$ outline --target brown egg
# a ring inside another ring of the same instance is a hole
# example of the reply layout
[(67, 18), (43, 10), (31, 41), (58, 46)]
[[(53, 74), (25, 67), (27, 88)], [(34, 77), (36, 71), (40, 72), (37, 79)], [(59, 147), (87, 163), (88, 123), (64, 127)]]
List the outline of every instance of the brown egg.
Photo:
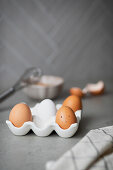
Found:
[(9, 117), (9, 122), (10, 120), (12, 124), (17, 127), (21, 127), (24, 123), (28, 121), (32, 121), (32, 116), (31, 111), (29, 107), (28, 105), (27, 107), (27, 105), (23, 103), (18, 103), (20, 104), (16, 104), (11, 111)]
[(85, 96), (84, 95), (81, 89), (77, 87), (72, 87), (72, 89), (71, 87), (69, 91), (71, 95), (75, 95), (81, 97)]
[(72, 95), (68, 97), (64, 100), (63, 105), (63, 106), (67, 106), (70, 107), (75, 113), (77, 110), (81, 110), (82, 108), (82, 102), (80, 97), (73, 95)]
[(72, 124), (77, 123), (77, 119), (74, 112), (70, 107), (66, 106), (63, 106), (57, 111), (56, 116), (56, 123), (63, 129), (68, 129), (71, 125)]

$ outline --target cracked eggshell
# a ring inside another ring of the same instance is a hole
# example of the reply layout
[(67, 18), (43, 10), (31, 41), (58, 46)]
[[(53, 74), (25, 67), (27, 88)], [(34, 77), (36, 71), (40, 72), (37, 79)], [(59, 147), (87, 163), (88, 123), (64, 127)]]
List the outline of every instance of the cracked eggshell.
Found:
[(85, 94), (89, 93), (93, 95), (99, 95), (104, 93), (105, 86), (103, 81), (98, 81), (97, 83), (93, 84), (91, 83), (86, 85), (86, 86), (83, 90), (84, 95)]

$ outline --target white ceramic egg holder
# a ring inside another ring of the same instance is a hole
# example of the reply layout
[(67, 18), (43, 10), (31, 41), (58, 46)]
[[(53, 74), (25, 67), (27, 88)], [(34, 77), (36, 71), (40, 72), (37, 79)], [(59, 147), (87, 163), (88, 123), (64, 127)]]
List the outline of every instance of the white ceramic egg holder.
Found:
[[(18, 128), (13, 125), (9, 120), (6, 120), (6, 123), (11, 131), (14, 135), (21, 135), (19, 136), (25, 135), (31, 130), (38, 136), (44, 137), (50, 135), (54, 129), (56, 133), (61, 137), (62, 137), (66, 138), (71, 137), (76, 133), (77, 129), (78, 129), (82, 114), (82, 110), (79, 110), (75, 112), (75, 114), (77, 118), (77, 123), (72, 124), (68, 129), (64, 129), (60, 128), (60, 127), (55, 121), (55, 116), (51, 117), (50, 121), (43, 127), (38, 126), (38, 124), (36, 122), (35, 117), (36, 109), (38, 105), (39, 104), (35, 104), (37, 105), (32, 108), (31, 109), (33, 120), (33, 122), (29, 121), (30, 122), (25, 122), (22, 127)], [(56, 107), (57, 110), (63, 105), (61, 104), (57, 104)]]

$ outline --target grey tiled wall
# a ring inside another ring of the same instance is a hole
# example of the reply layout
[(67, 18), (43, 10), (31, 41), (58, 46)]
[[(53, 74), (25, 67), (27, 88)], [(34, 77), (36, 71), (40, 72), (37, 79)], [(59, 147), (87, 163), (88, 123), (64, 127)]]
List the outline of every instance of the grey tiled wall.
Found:
[(45, 0), (0, 0), (0, 73), (1, 81), (0, 85), (2, 88), (2, 83), (6, 81), (7, 86), (11, 85), (23, 71), (26, 68), (30, 66), (38, 66), (42, 69), (44, 73), (49, 74), (61, 75), (67, 80), (71, 79), (76, 80), (96, 79), (107, 78), (111, 78), (113, 75), (113, 1), (107, 0), (108, 1), (102, 0)]

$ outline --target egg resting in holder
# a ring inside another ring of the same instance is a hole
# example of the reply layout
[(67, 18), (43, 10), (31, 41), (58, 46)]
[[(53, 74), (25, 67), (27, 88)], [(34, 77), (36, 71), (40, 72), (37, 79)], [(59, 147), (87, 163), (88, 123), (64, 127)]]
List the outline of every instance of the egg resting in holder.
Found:
[[(79, 110), (75, 112), (76, 117), (77, 119), (77, 123), (72, 124), (68, 129), (63, 129), (55, 122), (56, 114), (52, 113), (50, 114), (51, 116), (44, 118), (45, 119), (41, 121), (42, 123), (38, 123), (41, 122), (36, 120), (39, 120), (36, 118), (40, 118), (42, 117), (38, 115), (38, 116), (39, 117), (35, 116), (39, 113), (41, 102), (40, 104), (38, 103), (32, 108), (31, 109), (32, 116), (33, 120), (32, 122), (30, 121), (24, 123), (23, 126), (19, 127), (19, 128), (14, 126), (9, 120), (6, 120), (6, 122), (9, 128), (13, 134), (18, 135), (25, 135), (31, 130), (38, 136), (47, 136), (51, 134), (54, 129), (58, 135), (65, 138), (70, 137), (72, 137), (76, 132), (79, 126), (79, 123), (81, 119), (82, 110)], [(60, 107), (61, 109), (62, 104), (57, 104), (54, 108), (54, 104), (48, 99), (45, 99), (52, 103), (52, 106), (51, 111), (53, 107), (54, 109), (58, 110)], [(45, 106), (43, 105), (43, 109), (45, 107), (45, 110), (47, 110)], [(47, 123), (44, 123), (47, 119), (48, 119)], [(47, 104), (46, 101), (45, 103)]]

